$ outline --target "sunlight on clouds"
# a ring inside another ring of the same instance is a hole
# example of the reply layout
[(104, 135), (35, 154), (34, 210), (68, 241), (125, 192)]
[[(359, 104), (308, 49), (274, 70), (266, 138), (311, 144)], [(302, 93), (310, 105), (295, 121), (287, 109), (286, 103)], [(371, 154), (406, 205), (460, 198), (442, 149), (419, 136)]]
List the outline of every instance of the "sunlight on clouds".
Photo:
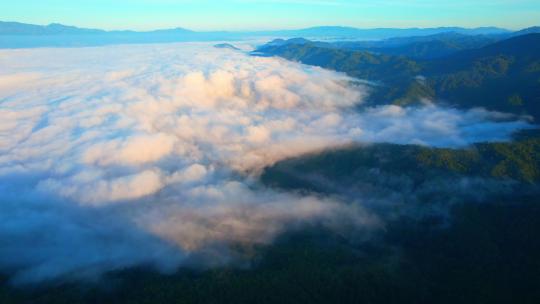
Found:
[[(267, 244), (287, 229), (303, 225), (318, 224), (334, 229), (348, 228), (361, 229), (380, 227), (382, 223), (359, 206), (324, 198), (261, 189), (256, 178), (263, 168), (285, 158), (353, 142), (419, 143), (438, 146), (460, 146), (482, 140), (504, 140), (516, 129), (526, 127), (527, 123), (482, 110), (463, 112), (431, 106), (416, 108), (389, 106), (356, 110), (370, 90), (363, 85), (354, 84), (344, 75), (278, 59), (250, 57), (241, 52), (213, 48), (206, 43), (61, 49), (3, 50), (0, 57), (4, 83), (0, 87), (0, 240), (0, 269), (16, 264), (16, 280), (36, 281), (74, 273), (79, 269), (94, 269), (94, 274), (147, 262), (162, 268), (176, 267), (189, 254), (231, 244)], [(75, 239), (76, 245), (93, 253), (76, 255), (63, 262), (59, 257), (69, 256)], [(90, 224), (104, 213), (108, 222), (98, 227)], [(115, 240), (114, 247), (102, 238), (103, 234)], [(31, 246), (38, 256), (23, 253)], [(37, 243), (27, 236), (40, 235)]]

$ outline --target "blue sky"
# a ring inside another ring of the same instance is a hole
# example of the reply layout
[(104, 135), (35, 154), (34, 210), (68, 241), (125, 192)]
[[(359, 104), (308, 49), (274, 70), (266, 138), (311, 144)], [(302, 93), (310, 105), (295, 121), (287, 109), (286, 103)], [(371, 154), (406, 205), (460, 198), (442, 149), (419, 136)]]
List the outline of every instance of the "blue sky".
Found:
[(159, 28), (182, 27), (198, 30), (233, 30), (256, 29), (297, 28), (319, 25), (342, 25), (368, 28), (375, 27), (427, 27), (452, 25), (470, 27), (492, 25), (515, 29), (536, 25), (540, 25), (540, 0), (361, 0), (232, 0), (211, 1), (207, 0), (23, 0), (1, 0), (0, 9), (0, 20), (42, 24), (56, 22), (73, 25), (109, 29), (129, 29), (146, 30)]

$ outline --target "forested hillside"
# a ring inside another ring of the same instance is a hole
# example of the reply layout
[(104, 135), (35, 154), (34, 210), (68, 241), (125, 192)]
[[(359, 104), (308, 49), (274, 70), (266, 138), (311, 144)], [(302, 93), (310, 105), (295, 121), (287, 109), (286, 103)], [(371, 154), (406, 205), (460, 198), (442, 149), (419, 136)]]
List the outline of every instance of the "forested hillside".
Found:
[(273, 43), (263, 46), (257, 50), (258, 54), (277, 56), (346, 73), (351, 76), (378, 83), (370, 99), (371, 104), (386, 104), (390, 103), (405, 105), (428, 99), (438, 103), (446, 103), (466, 108), (479, 107), (522, 115), (532, 115), (537, 121), (540, 117), (540, 34), (527, 34), (498, 42), (476, 49), (461, 51), (442, 58), (426, 60), (411, 59), (403, 55), (388, 55), (375, 52), (354, 50), (305, 41), (293, 41), (289, 43)]

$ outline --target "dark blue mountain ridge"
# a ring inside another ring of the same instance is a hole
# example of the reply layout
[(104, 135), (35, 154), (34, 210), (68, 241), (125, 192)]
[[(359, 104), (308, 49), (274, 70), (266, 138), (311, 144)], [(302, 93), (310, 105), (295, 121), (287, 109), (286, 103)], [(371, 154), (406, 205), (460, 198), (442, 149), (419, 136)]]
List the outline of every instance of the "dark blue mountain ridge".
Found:
[(446, 27), (424, 28), (377, 28), (365, 29), (349, 27), (333, 26), (320, 26), (303, 29), (293, 30), (270, 31), (266, 33), (281, 36), (323, 37), (338, 37), (356, 39), (382, 39), (394, 37), (421, 36), (432, 35), (447, 32), (453, 32), (471, 35), (484, 35), (507, 34), (512, 33), (509, 30), (495, 27), (482, 27), (469, 29), (460, 27)]
[(512, 35), (521, 35), (535, 33), (540, 33), (540, 26), (535, 26), (527, 28), (512, 33)]
[(312, 41), (303, 38), (283, 39), (275, 39), (260, 48), (268, 47), (281, 46), (289, 44), (297, 45), (309, 43), (321, 47), (354, 50), (363, 50), (381, 54), (394, 55), (401, 55), (416, 59), (434, 59), (450, 55), (463, 50), (479, 48), (516, 35), (510, 36), (506, 34), (502, 35), (468, 35), (455, 32), (446, 32), (437, 34), (424, 36), (398, 37), (380, 40), (358, 41), (338, 41), (334, 42)]
[[(511, 31), (505, 29), (494, 27), (483, 27), (470, 29), (458, 27), (416, 28), (385, 28), (363, 29), (351, 27), (335, 26), (320, 26), (311, 28), (287, 30), (263, 31), (247, 31), (227, 32), (221, 31), (222, 34), (271, 35), (287, 37), (302, 36), (318, 36), (325, 37), (329, 36), (346, 37), (368, 39), (380, 39), (394, 37), (398, 37), (420, 35), (429, 35), (446, 32), (454, 32), (473, 35), (482, 34), (488, 35), (510, 33)], [(42, 25), (28, 24), (16, 22), (4, 22), (0, 21), (0, 35), (48, 35), (71, 34), (140, 33), (141, 32), (125, 30), (126, 31), (108, 31), (96, 29), (90, 29), (64, 25), (58, 23), (54, 23), (47, 25)], [(145, 33), (180, 33), (184, 34), (189, 33), (217, 33), (218, 31), (195, 32), (184, 28), (176, 28), (174, 29), (165, 29), (142, 32)]]
[[(425, 99), (441, 101), (464, 108), (482, 107), (493, 110), (531, 116), (540, 122), (540, 45), (540, 34), (527, 34), (514, 37), (473, 49), (468, 49), (435, 59), (415, 59), (403, 54), (390, 55), (366, 50), (343, 48), (337, 44), (322, 42), (313, 42), (275, 41), (257, 49), (256, 54), (279, 57), (346, 73), (350, 76), (382, 84), (373, 89), (369, 102), (375, 104), (386, 104), (390, 103), (402, 105), (414, 104)], [(425, 80), (420, 82), (416, 78), (421, 74)]]
[(297, 45), (308, 44), (320, 47), (351, 50), (368, 51), (377, 54), (382, 54), (400, 56), (405, 56), (414, 59), (421, 60), (442, 58), (463, 51), (477, 49), (511, 38), (523, 36), (529, 34), (540, 33), (540, 27), (532, 27), (522, 30), (509, 33), (499, 34), (489, 34), (473, 35), (456, 32), (444, 32), (431, 35), (419, 36), (395, 37), (379, 40), (349, 41), (336, 41), (330, 42), (324, 41), (310, 40), (303, 38), (281, 39), (276, 39), (260, 47), (259, 50), (269, 47), (288, 45)]
[(240, 49), (231, 44), (227, 43), (222, 43), (214, 45), (215, 48), (222, 49), (231, 49), (229, 50), (239, 51)]
[(39, 25), (28, 24), (16, 22), (4, 22), (0, 21), (0, 35), (59, 35), (82, 34), (103, 34), (107, 32), (103, 30), (95, 29), (80, 28), (73, 26), (68, 26), (57, 23), (52, 23), (48, 25), (43, 26)]
[(108, 31), (97, 29), (82, 28), (73, 26), (69, 26), (58, 23), (52, 23), (48, 25), (38, 25), (15, 22), (6, 22), (0, 21), (0, 35), (76, 35), (91, 34), (95, 35), (118, 34), (146, 34), (150, 33), (157, 34), (187, 34), (194, 33), (194, 31), (179, 27), (171, 29), (163, 29), (141, 32), (129, 30), (122, 30)]
[[(289, 39), (287, 38), (301, 37), (323, 41), (375, 41), (392, 38), (396, 39), (408, 37), (421, 37), (452, 32), (466, 36), (475, 36), (482, 35), (491, 37), (511, 35), (513, 32), (505, 29), (493, 27), (485, 27), (469, 29), (458, 27), (416, 28), (401, 29), (397, 28), (385, 28), (363, 29), (339, 26), (323, 26), (300, 29), (277, 30), (267, 31), (195, 31), (181, 27), (169, 29), (162, 29), (146, 31), (120, 30), (107, 31), (107, 30), (83, 28), (55, 23), (44, 25), (27, 24), (18, 22), (0, 22), (0, 48), (64, 47), (97, 46), (115, 44), (168, 43), (190, 41), (229, 41), (250, 40), (271, 37)], [(420, 47), (420, 51), (412, 50), (413, 54), (418, 52), (421, 57), (425, 52), (438, 47), (434, 46)]]

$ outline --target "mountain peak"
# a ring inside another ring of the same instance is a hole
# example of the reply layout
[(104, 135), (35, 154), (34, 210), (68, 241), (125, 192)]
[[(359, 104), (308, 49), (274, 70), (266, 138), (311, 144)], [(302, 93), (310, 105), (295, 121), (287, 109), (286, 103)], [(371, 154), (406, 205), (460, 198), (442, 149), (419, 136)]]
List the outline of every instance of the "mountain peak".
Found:
[(51, 23), (46, 26), (48, 27), (70, 27), (59, 23)]
[(540, 33), (540, 26), (534, 26), (532, 27), (526, 28), (518, 31), (513, 34), (515, 35), (520, 35), (536, 33)]

